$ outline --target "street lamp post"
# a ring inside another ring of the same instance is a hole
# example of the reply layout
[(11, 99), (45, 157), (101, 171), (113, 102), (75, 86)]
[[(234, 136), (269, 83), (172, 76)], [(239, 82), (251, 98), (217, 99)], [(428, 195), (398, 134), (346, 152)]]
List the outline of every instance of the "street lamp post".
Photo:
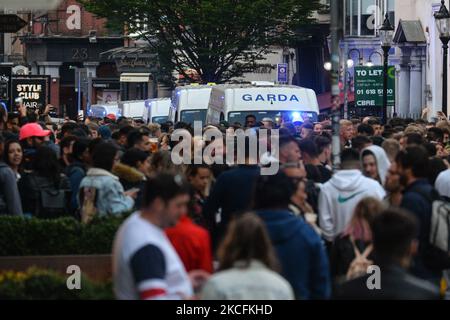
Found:
[(441, 42), (443, 47), (443, 72), (442, 95), (442, 111), (447, 117), (447, 74), (448, 52), (448, 44), (450, 40), (450, 15), (444, 0), (441, 0), (441, 6), (438, 12), (437, 11), (434, 15)]
[(388, 83), (388, 64), (389, 52), (392, 46), (393, 39), (394, 33), (394, 28), (391, 24), (389, 20), (388, 13), (386, 13), (385, 18), (383, 24), (379, 29), (379, 34), (384, 55), (383, 66), (383, 100), (382, 119), (382, 123), (385, 124), (387, 123), (387, 105)]

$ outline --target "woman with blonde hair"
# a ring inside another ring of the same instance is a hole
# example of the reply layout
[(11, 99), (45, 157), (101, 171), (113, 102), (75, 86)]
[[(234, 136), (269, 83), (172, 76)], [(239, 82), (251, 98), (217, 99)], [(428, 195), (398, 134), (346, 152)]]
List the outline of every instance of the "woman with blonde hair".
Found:
[(245, 213), (231, 222), (224, 240), (218, 252), (220, 266), (219, 271), (208, 280), (201, 293), (201, 299), (206, 300), (291, 300), (295, 297), (292, 289), (287, 281), (274, 271), (278, 269), (278, 263), (269, 237), (264, 224), (260, 218), (253, 213)]
[(332, 275), (336, 283), (359, 276), (363, 269), (370, 264), (372, 256), (372, 238), (371, 225), (374, 219), (384, 208), (383, 203), (374, 198), (368, 197), (361, 200), (355, 208), (353, 216), (349, 224), (343, 233), (336, 237), (331, 249), (330, 260)]

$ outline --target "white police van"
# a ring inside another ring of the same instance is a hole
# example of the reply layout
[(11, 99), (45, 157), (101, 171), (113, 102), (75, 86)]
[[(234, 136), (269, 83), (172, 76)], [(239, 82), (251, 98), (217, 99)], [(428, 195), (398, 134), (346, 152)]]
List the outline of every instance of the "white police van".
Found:
[(118, 103), (120, 114), (124, 117), (136, 119), (142, 119), (145, 111), (146, 109), (145, 100), (133, 100), (129, 101), (122, 101)]
[(107, 116), (109, 114), (113, 114), (117, 117), (118, 117), (122, 114), (121, 113), (119, 109), (119, 105), (116, 103), (113, 103), (109, 104), (99, 104), (91, 105), (88, 110), (86, 115), (98, 118), (103, 118)]
[(258, 122), (265, 118), (270, 118), (277, 123), (282, 119), (288, 119), (293, 122), (297, 121), (304, 122), (307, 118), (312, 121), (316, 121), (319, 113), (319, 107), (317, 97), (313, 90), (301, 87), (289, 85), (278, 85), (268, 82), (255, 82), (251, 84), (229, 85), (221, 85), (215, 86), (212, 90), (206, 119), (206, 123), (211, 124), (217, 124), (222, 120), (226, 120), (231, 125), (238, 123), (245, 126), (245, 118), (250, 115), (255, 116)]
[(191, 124), (195, 121), (202, 121), (204, 124), (208, 108), (213, 83), (208, 85), (193, 85), (178, 87), (173, 91), (171, 107), (169, 113), (169, 120), (173, 122), (183, 122)]
[(143, 119), (145, 123), (157, 123), (161, 124), (168, 121), (168, 117), (171, 104), (171, 98), (157, 98), (155, 99), (150, 99), (145, 101), (146, 110), (145, 108)]

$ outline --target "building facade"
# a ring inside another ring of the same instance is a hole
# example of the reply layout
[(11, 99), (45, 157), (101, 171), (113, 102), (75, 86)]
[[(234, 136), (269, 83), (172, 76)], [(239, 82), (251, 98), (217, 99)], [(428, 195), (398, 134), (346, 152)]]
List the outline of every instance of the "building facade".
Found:
[[(437, 112), (442, 110), (442, 89), (443, 57), (442, 44), (440, 40), (434, 16), (434, 13), (438, 11), (441, 5), (440, 1), (436, 0), (395, 0), (396, 23), (397, 33), (404, 23), (414, 21), (420, 25), (424, 38), (422, 43), (406, 42), (402, 42), (397, 45), (396, 54), (400, 61), (398, 68), (399, 72), (399, 107), (402, 112), (416, 113), (418, 110), (418, 101), (420, 101), (420, 109), (429, 108), (428, 116), (429, 118), (435, 117)], [(447, 8), (449, 5), (448, 0), (446, 2)], [(422, 77), (420, 84), (418, 78)]]

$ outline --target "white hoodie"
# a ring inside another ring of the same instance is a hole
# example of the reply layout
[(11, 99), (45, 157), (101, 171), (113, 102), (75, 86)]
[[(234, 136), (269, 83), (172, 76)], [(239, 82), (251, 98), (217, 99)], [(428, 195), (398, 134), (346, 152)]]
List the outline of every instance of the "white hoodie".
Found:
[(322, 186), (319, 196), (319, 205), (318, 203), (320, 229), (322, 229), (324, 238), (329, 241), (333, 241), (336, 236), (344, 231), (353, 216), (354, 210), (359, 201), (367, 197), (372, 197), (381, 200), (385, 197), (385, 192), (381, 185), (375, 180), (363, 176), (360, 170), (342, 170), (334, 174), (332, 178)]
[[(377, 164), (378, 173), (381, 180), (381, 185), (382, 183), (383, 187), (386, 179), (387, 173), (391, 165), (391, 164), (387, 155), (383, 148), (380, 147), (376, 145), (372, 145), (362, 150), (361, 155), (365, 152), (363, 151), (369, 150), (375, 157)], [(362, 163), (362, 158), (361, 161)]]

